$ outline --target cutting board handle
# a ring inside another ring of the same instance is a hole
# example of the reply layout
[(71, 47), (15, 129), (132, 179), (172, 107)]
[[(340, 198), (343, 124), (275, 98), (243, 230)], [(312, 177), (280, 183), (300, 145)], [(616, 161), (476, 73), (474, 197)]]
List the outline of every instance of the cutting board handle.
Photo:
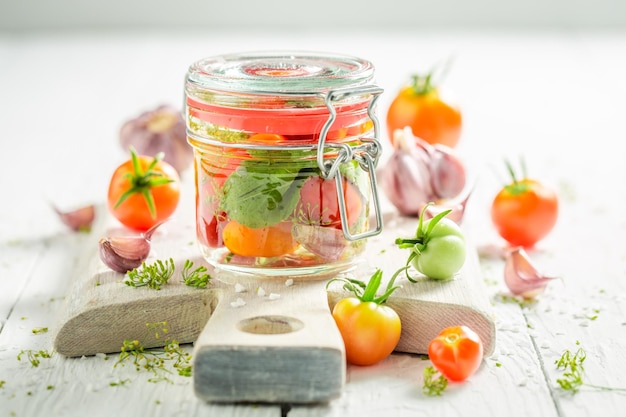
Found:
[(285, 279), (272, 281), (261, 279), (254, 283), (236, 285), (233, 290), (223, 292), (216, 308), (194, 345), (194, 387), (197, 396), (205, 401), (220, 402), (315, 403), (328, 401), (341, 395), (345, 382), (346, 369), (344, 344), (330, 313), (325, 281), (297, 281), (291, 285), (285, 285)]

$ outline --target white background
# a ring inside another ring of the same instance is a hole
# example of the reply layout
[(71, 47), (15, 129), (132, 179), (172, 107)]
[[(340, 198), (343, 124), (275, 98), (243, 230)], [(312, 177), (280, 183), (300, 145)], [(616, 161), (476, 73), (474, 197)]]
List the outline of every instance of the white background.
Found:
[(134, 29), (141, 30), (152, 28), (218, 29), (235, 28), (242, 30), (275, 29), (297, 30), (334, 29), (382, 29), (397, 28), (428, 29), (437, 28), (474, 29), (497, 28), (519, 29), (523, 28), (568, 30), (580, 28), (591, 29), (610, 29), (626, 27), (626, 0), (436, 0), (320, 0), (312, 1), (276, 0), (251, 1), (237, 0), (220, 1), (202, 0), (114, 0), (104, 1), (82, 0), (0, 0), (0, 30)]

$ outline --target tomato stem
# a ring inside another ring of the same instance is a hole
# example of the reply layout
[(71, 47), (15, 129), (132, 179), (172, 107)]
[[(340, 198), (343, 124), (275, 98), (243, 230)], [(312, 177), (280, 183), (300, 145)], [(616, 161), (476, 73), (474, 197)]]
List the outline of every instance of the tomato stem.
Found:
[(137, 194), (141, 194), (146, 201), (152, 218), (156, 218), (156, 211), (154, 199), (151, 191), (152, 187), (169, 183), (173, 181), (173, 179), (165, 177), (160, 173), (154, 171), (155, 165), (164, 158), (164, 153), (159, 151), (155, 156), (144, 173), (134, 147), (129, 147), (133, 169), (133, 173), (127, 173), (126, 177), (132, 186), (120, 196), (114, 207), (115, 208), (119, 207), (122, 203), (132, 195)]
[(439, 213), (431, 219), (425, 229), (423, 221), (424, 215), (428, 207), (434, 203), (430, 202), (425, 205), (420, 214), (417, 229), (414, 238), (398, 238), (394, 241), (400, 249), (411, 249), (411, 252), (406, 262), (405, 266), (400, 270), (405, 270), (407, 279), (413, 283), (418, 282), (409, 276), (408, 270), (411, 263), (415, 257), (420, 255), (421, 251), (423, 251), (427, 244), (434, 228), (440, 221), (453, 210), (449, 209)]
[(377, 269), (370, 278), (367, 284), (362, 281), (355, 279), (343, 277), (339, 277), (329, 280), (326, 286), (327, 288), (333, 281), (340, 281), (344, 282), (344, 289), (353, 293), (356, 298), (363, 302), (373, 302), (379, 305), (385, 303), (394, 291), (401, 287), (394, 285), (396, 279), (400, 272), (406, 268), (404, 267), (396, 271), (388, 283), (383, 294), (377, 297), (376, 296), (381, 285), (383, 275), (382, 270)]

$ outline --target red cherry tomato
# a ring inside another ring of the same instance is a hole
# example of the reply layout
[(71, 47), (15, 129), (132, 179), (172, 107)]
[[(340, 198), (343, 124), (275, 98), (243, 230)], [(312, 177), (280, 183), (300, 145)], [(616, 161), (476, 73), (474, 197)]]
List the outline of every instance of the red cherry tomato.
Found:
[(430, 343), (428, 349), (429, 358), (436, 369), (450, 381), (460, 382), (466, 379), (477, 371), (483, 359), (483, 345), (481, 340), (477, 333), (465, 326), (454, 326), (443, 329)]
[[(306, 180), (300, 191), (300, 199), (295, 211), (299, 222), (312, 225), (329, 226), (341, 228), (341, 221), (336, 183), (334, 179), (324, 179), (318, 176), (313, 176)], [(364, 203), (358, 188), (344, 178), (343, 181), (343, 192), (347, 210), (348, 225), (351, 227), (355, 224), (362, 212)]]
[(110, 211), (122, 224), (129, 228), (140, 231), (144, 231), (170, 217), (178, 206), (180, 195), (180, 181), (179, 174), (173, 166), (162, 160), (163, 154), (153, 157), (138, 155), (131, 148), (131, 158), (116, 168), (110, 180), (107, 199), (107, 204)]
[(517, 180), (513, 171), (509, 165), (509, 170), (513, 178), (512, 182), (501, 189), (493, 200), (491, 208), (491, 218), (500, 236), (513, 246), (532, 247), (540, 240), (547, 236), (556, 224), (558, 213), (558, 198), (556, 192), (539, 181), (527, 178)]

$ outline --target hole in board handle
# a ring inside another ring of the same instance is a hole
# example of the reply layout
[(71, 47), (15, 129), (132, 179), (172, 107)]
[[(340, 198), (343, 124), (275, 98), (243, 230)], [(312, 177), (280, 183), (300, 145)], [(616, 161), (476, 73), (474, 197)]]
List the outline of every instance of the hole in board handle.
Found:
[(256, 334), (284, 334), (298, 331), (304, 327), (304, 323), (296, 318), (277, 315), (269, 315), (267, 316), (258, 316), (242, 320), (237, 325), (238, 330), (249, 333)]

